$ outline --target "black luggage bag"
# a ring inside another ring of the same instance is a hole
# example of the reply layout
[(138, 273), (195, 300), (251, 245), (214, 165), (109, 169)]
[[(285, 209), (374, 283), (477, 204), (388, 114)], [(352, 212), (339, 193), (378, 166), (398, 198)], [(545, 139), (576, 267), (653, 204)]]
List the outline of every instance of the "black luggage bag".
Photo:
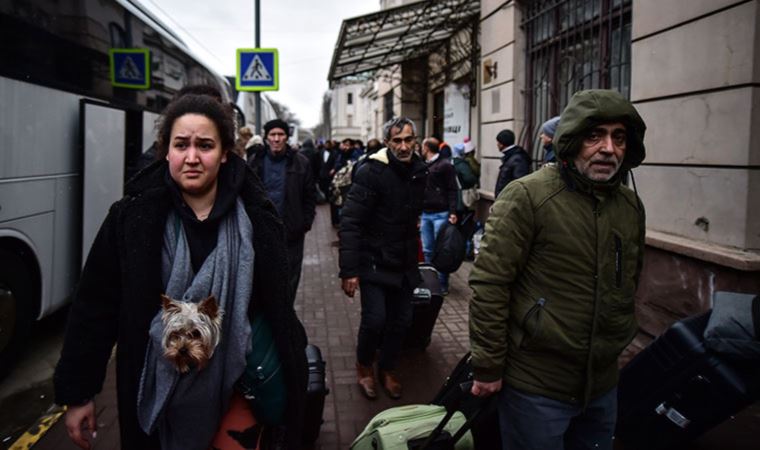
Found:
[(323, 422), (323, 414), (326, 395), (330, 392), (326, 386), (325, 365), (319, 347), (309, 344), (306, 348), (306, 353), (308, 365), (308, 383), (304, 419), (302, 442), (307, 445), (313, 444), (319, 436), (320, 429)]
[(437, 270), (429, 264), (420, 263), (419, 268), (420, 274), (423, 280), (421, 285), (415, 288), (413, 298), (413, 315), (412, 324), (407, 332), (404, 342), (404, 348), (422, 350), (426, 349), (430, 342), (433, 329), (441, 308), (443, 301), (442, 292)]
[(469, 395), (461, 399), (460, 387), (466, 383), (471, 384), (473, 380), (473, 373), (470, 354), (468, 351), (453, 370), (431, 403), (444, 406), (448, 409), (455, 403), (457, 409), (463, 413), (467, 419), (471, 421), (470, 428), (473, 438), (475, 450), (496, 450), (502, 448), (498, 417), (497, 404), (498, 393), (485, 400)]
[(639, 354), (620, 372), (618, 416), (616, 439), (621, 441), (625, 450), (645, 449), (649, 450), (664, 449), (689, 442), (754, 402), (757, 397), (756, 386), (750, 370), (729, 365), (724, 359), (706, 349), (702, 337), (709, 318), (709, 312), (676, 323)]

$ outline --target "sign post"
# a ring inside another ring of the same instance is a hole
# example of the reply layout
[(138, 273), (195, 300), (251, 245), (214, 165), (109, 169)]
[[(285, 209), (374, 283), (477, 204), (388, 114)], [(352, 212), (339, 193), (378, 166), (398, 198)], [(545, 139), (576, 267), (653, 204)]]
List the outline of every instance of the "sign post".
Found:
[(113, 48), (109, 50), (110, 73), (111, 83), (114, 87), (119, 87), (145, 90), (150, 88), (150, 56), (149, 49), (145, 48)]

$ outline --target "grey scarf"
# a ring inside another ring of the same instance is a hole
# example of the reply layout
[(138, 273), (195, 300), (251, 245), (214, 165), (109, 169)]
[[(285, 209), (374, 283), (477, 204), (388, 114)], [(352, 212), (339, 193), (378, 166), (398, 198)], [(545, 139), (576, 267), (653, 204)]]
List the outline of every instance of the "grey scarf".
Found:
[(222, 220), (219, 226), (217, 246), (208, 256), (197, 274), (193, 275), (188, 243), (178, 215), (172, 210), (169, 215), (165, 229), (162, 257), (162, 278), (168, 296), (176, 300), (197, 302), (213, 294), (224, 312), (220, 341), (208, 365), (201, 371), (194, 369), (182, 375), (164, 358), (161, 343), (163, 328), (160, 310), (151, 323), (149, 340), (140, 382), (137, 406), (138, 420), (144, 432), (151, 434), (157, 429), (162, 449), (207, 449), (229, 404), (234, 384), (246, 367), (246, 356), (250, 349), (251, 328), (247, 313), (252, 290), (254, 253), (252, 244), (253, 228), (239, 197), (236, 204)]

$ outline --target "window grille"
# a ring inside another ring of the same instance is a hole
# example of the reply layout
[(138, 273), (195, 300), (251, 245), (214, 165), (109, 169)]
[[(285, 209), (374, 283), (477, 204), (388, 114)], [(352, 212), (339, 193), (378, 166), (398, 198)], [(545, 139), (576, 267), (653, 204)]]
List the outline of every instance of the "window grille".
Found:
[(543, 122), (560, 113), (577, 90), (597, 88), (613, 89), (622, 93), (628, 99), (630, 95), (631, 40), (631, 16), (632, 0), (537, 0), (523, 2), (523, 18), (522, 27), (526, 41), (526, 76), (525, 129), (520, 141), (533, 152), (534, 161), (543, 159), (543, 150), (539, 140), (540, 130)]

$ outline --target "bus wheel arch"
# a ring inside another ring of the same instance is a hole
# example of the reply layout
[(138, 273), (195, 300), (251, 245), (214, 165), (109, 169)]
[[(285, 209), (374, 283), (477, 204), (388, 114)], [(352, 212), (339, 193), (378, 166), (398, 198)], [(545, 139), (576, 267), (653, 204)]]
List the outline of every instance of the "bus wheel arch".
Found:
[(26, 244), (18, 240), (7, 238), (0, 238), (0, 380), (8, 373), (28, 337), (32, 323), (39, 312), (40, 298), (40, 280), (39, 269), (34, 254)]

